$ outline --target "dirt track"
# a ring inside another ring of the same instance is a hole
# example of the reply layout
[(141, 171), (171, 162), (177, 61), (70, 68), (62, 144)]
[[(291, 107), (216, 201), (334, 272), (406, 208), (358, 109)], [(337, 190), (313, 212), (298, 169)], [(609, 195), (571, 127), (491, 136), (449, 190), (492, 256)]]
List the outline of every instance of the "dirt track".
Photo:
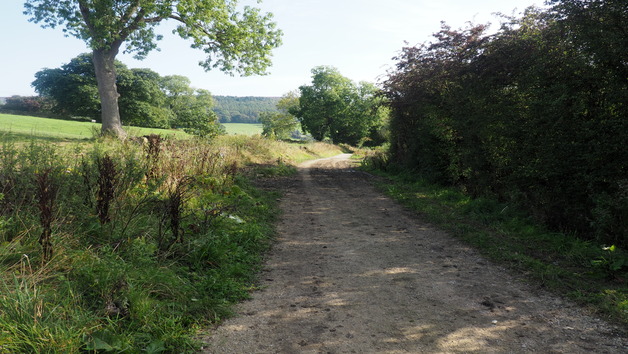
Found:
[(207, 353), (424, 353), (627, 353), (628, 341), (619, 329), (589, 315), (576, 306), (524, 284), (453, 238), (423, 222), (372, 188), (369, 175), (351, 170), (346, 155), (333, 158), (314, 161), (303, 164), (297, 177), (281, 182), (286, 194), (281, 203), (284, 214), (278, 227), (279, 234), (260, 279), (263, 290), (253, 293), (253, 299), (240, 305), (237, 317), (227, 321), (205, 338)]

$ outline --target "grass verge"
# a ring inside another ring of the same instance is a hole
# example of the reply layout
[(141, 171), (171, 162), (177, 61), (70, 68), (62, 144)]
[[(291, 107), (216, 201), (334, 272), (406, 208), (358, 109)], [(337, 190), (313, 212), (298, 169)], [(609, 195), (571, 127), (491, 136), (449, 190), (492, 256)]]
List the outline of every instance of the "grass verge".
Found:
[[(213, 141), (162, 139), (141, 144), (132, 141), (98, 140), (89, 143), (53, 144), (46, 140), (30, 139), (28, 144), (0, 138), (0, 270), (0, 352), (126, 352), (130, 353), (193, 352), (200, 346), (194, 339), (198, 331), (230, 315), (232, 304), (248, 297), (255, 284), (255, 274), (274, 233), (277, 193), (254, 188), (247, 177), (292, 173), (289, 162), (335, 154), (335, 148), (322, 144), (300, 145), (269, 141), (259, 137), (225, 136)], [(255, 173), (256, 165), (263, 165), (267, 172)]]
[(490, 259), (523, 274), (538, 285), (592, 309), (608, 319), (624, 326), (628, 325), (628, 257), (626, 252), (611, 245), (600, 245), (590, 241), (584, 241), (574, 235), (552, 232), (537, 224), (529, 217), (517, 211), (516, 206), (505, 204), (486, 198), (473, 199), (454, 188), (435, 185), (407, 172), (385, 172), (380, 169), (373, 169), (370, 162), (363, 167), (371, 172), (384, 177), (378, 184), (379, 189), (416, 212), (424, 219), (473, 246)]

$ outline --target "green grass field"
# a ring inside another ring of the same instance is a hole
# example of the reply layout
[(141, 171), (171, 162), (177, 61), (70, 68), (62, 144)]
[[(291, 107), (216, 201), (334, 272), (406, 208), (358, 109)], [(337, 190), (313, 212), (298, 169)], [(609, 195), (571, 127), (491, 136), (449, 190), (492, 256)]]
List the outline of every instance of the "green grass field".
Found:
[[(35, 137), (53, 142), (58, 142), (80, 140), (88, 140), (94, 137), (100, 131), (100, 123), (95, 123), (71, 121), (46, 118), (5, 114), (0, 114), (0, 136), (6, 138), (13, 138), (19, 140), (29, 139)], [(224, 125), (229, 135), (256, 135), (262, 132), (262, 124), (250, 124), (228, 123)], [(130, 127), (126, 127), (127, 132), (131, 135), (136, 136), (152, 134), (169, 135), (173, 135), (179, 138), (184, 138), (190, 136), (182, 131), (150, 128)]]
[[(47, 140), (54, 141), (85, 140), (91, 139), (100, 129), (100, 123), (83, 122), (15, 115), (5, 114), (0, 114), (0, 131), (3, 136), (21, 139), (36, 137)], [(125, 127), (128, 133), (135, 136), (146, 135), (153, 133), (164, 135), (172, 135), (183, 138), (189, 135), (179, 131), (149, 128)]]
[(263, 129), (261, 124), (256, 124), (234, 123), (223, 123), (222, 125), (226, 128), (228, 135), (254, 135), (261, 134)]

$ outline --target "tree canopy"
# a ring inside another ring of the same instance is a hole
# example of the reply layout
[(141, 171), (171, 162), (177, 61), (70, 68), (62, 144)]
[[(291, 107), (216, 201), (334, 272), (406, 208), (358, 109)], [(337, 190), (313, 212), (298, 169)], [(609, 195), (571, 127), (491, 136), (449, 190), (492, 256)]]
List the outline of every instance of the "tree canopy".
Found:
[[(117, 87), (120, 95), (119, 104), (121, 118), (125, 125), (161, 128), (180, 128), (189, 133), (204, 136), (218, 134), (219, 126), (216, 115), (213, 111), (213, 99), (209, 91), (191, 89), (189, 79), (182, 76), (170, 76), (162, 77), (157, 73), (149, 69), (129, 69), (121, 62), (115, 61), (117, 76)], [(52, 112), (63, 117), (84, 117), (96, 120), (100, 119), (100, 102), (91, 54), (82, 54), (58, 68), (42, 70), (36, 73), (36, 80), (32, 83), (37, 92), (44, 97), (52, 100)]]
[(259, 9), (247, 6), (239, 8), (236, 0), (144, 0), (27, 0), (25, 4), (26, 14), (31, 16), (31, 20), (53, 28), (61, 26), (65, 33), (84, 40), (92, 50), (101, 104), (103, 131), (124, 136), (119, 115), (116, 82), (115, 57), (122, 48), (128, 53), (134, 53), (137, 58), (142, 58), (157, 47), (157, 42), (162, 36), (155, 33), (156, 26), (164, 20), (174, 20), (179, 24), (174, 32), (184, 39), (190, 40), (193, 48), (203, 50), (208, 57), (199, 64), (207, 70), (217, 68), (227, 73), (237, 73), (245, 75), (264, 74), (270, 65), (270, 52), (281, 43), (281, 32), (272, 21), (272, 14), (262, 14)]
[[(54, 98), (55, 104), (52, 109), (55, 113), (67, 116), (82, 116), (100, 120), (100, 103), (98, 95), (98, 90), (94, 71), (93, 62), (90, 54), (85, 54), (72, 58), (70, 62), (63, 65), (59, 68), (49, 69), (43, 69), (35, 74), (35, 80), (32, 84), (36, 92), (45, 97)], [(119, 72), (127, 68), (120, 62), (115, 62)]]
[(383, 107), (381, 98), (376, 94), (378, 90), (375, 86), (369, 83), (355, 84), (349, 79), (341, 75), (336, 68), (322, 66), (312, 69), (312, 84), (299, 87), (300, 92), (299, 105), (291, 111), (300, 121), (304, 131), (311, 134), (315, 140), (331, 139), (334, 143), (345, 143), (353, 145), (358, 145), (369, 141), (376, 144), (383, 142), (380, 135), (382, 128), (386, 124), (387, 116), (386, 111)]

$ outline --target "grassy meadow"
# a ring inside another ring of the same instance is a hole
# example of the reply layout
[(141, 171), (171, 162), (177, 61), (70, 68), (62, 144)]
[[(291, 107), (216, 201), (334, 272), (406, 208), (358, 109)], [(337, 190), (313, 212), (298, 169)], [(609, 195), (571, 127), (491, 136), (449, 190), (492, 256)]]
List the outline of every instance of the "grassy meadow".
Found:
[(240, 134), (241, 135), (254, 135), (261, 134), (263, 129), (262, 124), (256, 124), (234, 123), (221, 123), (226, 128), (227, 134), (234, 135)]
[[(57, 142), (77, 140), (88, 140), (94, 138), (98, 133), (100, 129), (100, 123), (82, 122), (26, 116), (5, 114), (0, 114), (0, 134), (4, 134), (5, 138), (12, 137), (20, 140), (27, 139), (31, 137), (41, 140), (45, 140), (53, 142)], [(223, 123), (228, 135), (254, 135), (261, 134), (263, 125), (259, 124)], [(152, 134), (159, 134), (163, 136), (170, 136), (178, 138), (186, 138), (191, 137), (186, 133), (181, 131), (151, 128), (131, 127), (126, 127), (127, 131), (134, 136), (138, 136)]]
[[(0, 273), (0, 352), (14, 353), (99, 352), (194, 352), (198, 350), (197, 333), (229, 316), (232, 304), (247, 298), (256, 285), (255, 273), (273, 237), (278, 195), (273, 191), (256, 189), (252, 181), (258, 178), (269, 178), (292, 173), (291, 163), (341, 153), (337, 147), (323, 143), (291, 144), (267, 140), (259, 136), (225, 135), (212, 140), (180, 139), (170, 135), (144, 143), (92, 137), (88, 133), (93, 125), (85, 123), (3, 116), (0, 129), (8, 133), (0, 136)], [(138, 134), (156, 133), (149, 129)]]
[[(93, 139), (98, 133), (100, 129), (100, 123), (82, 122), (26, 116), (5, 114), (0, 114), (0, 130), (6, 137), (14, 137), (20, 139), (26, 139), (30, 137), (52, 141), (61, 141), (86, 140)], [(153, 133), (180, 138), (184, 138), (189, 135), (179, 131), (151, 128), (127, 127), (129, 134), (137, 136), (146, 135)]]

